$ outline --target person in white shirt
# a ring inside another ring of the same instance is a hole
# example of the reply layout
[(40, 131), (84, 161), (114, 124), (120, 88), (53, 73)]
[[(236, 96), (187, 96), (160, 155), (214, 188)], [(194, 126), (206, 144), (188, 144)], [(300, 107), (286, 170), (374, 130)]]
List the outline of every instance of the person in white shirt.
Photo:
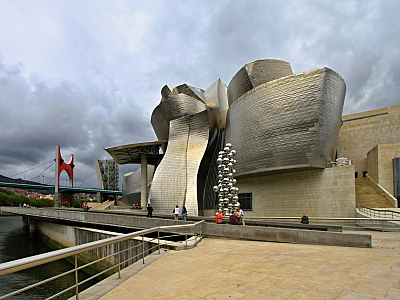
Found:
[(244, 214), (243, 210), (239, 207), (239, 218), (238, 223), (242, 225), (245, 225), (244, 218)]
[(173, 211), (175, 219), (176, 220), (178, 220), (179, 210), (179, 208), (177, 204)]

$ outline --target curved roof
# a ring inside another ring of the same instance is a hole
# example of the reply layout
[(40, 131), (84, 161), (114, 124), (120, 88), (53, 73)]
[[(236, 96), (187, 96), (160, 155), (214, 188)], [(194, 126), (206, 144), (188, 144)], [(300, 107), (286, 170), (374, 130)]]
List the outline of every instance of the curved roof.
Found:
[(167, 141), (162, 140), (159, 141), (140, 143), (124, 145), (112, 147), (104, 148), (104, 150), (108, 152), (117, 163), (121, 165), (126, 164), (141, 164), (141, 155), (146, 153), (147, 157), (147, 163), (153, 165), (158, 164), (163, 154), (159, 152), (161, 147), (166, 145)]

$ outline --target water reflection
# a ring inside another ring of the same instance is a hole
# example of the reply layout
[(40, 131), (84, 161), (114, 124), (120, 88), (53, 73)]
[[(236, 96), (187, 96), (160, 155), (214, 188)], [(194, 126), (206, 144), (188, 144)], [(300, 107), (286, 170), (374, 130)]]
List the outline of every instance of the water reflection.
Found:
[[(22, 217), (14, 216), (0, 216), (0, 250), (0, 263), (35, 255), (51, 251), (36, 235), (30, 235), (26, 230), (22, 228)], [(65, 260), (61, 260), (0, 277), (0, 295), (4, 295), (11, 292), (64, 272), (72, 269), (72, 265)], [(75, 283), (74, 273), (68, 275), (50, 282), (18, 295), (14, 296), (8, 299), (43, 299), (55, 294), (69, 287)], [(67, 299), (75, 294), (73, 289), (57, 299)], [(83, 280), (89, 277), (85, 272), (79, 272), (79, 281)], [(90, 281), (83, 287), (80, 290), (96, 283), (98, 281)]]

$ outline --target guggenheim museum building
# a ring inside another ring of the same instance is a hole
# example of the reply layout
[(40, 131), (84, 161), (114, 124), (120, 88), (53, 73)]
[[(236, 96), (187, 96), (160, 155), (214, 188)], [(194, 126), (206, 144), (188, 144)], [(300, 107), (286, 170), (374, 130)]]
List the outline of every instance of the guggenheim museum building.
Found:
[(227, 87), (220, 79), (205, 90), (185, 84), (174, 87), (166, 85), (161, 89), (161, 101), (152, 113), (151, 123), (158, 140), (154, 141), (104, 148), (118, 164), (141, 164), (140, 170), (124, 175), (122, 206), (140, 202), (143, 207), (151, 203), (155, 213), (170, 214), (176, 205), (187, 208), (189, 215), (213, 216), (218, 206), (218, 196), (212, 187), (219, 184), (217, 158), (226, 143), (230, 143), (236, 152), (235, 176), (239, 190), (238, 198), (242, 208), (249, 217), (274, 216), (354, 217), (357, 204), (356, 184), (362, 179), (381, 188), (388, 193), (388, 207), (397, 207), (400, 147), (400, 106), (391, 107), (342, 117), (346, 88), (344, 80), (338, 73), (326, 67), (293, 75), (290, 63), (282, 60), (266, 59), (251, 62), (243, 66), (233, 77)]

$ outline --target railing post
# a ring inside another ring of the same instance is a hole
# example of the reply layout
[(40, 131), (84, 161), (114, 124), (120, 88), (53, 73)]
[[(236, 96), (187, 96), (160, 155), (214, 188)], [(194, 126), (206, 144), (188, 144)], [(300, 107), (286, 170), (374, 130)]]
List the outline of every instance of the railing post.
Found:
[(79, 300), (79, 287), (78, 282), (79, 284), (78, 273), (78, 269), (77, 258), (77, 254), (75, 254), (74, 257), (75, 273), (75, 288), (76, 300)]
[(185, 240), (186, 246), (186, 250), (188, 250), (187, 238), (187, 234), (185, 234)]
[(161, 254), (160, 249), (160, 232), (158, 229), (157, 233), (158, 231), (158, 246), (159, 254)]
[(121, 279), (120, 270), (121, 270), (121, 266), (120, 251), (121, 248), (120, 245), (121, 242), (118, 242), (117, 245), (117, 255), (118, 271), (118, 279)]
[(144, 244), (144, 237), (142, 234), (142, 253), (143, 265), (145, 263), (144, 260), (144, 247), (145, 249)]

